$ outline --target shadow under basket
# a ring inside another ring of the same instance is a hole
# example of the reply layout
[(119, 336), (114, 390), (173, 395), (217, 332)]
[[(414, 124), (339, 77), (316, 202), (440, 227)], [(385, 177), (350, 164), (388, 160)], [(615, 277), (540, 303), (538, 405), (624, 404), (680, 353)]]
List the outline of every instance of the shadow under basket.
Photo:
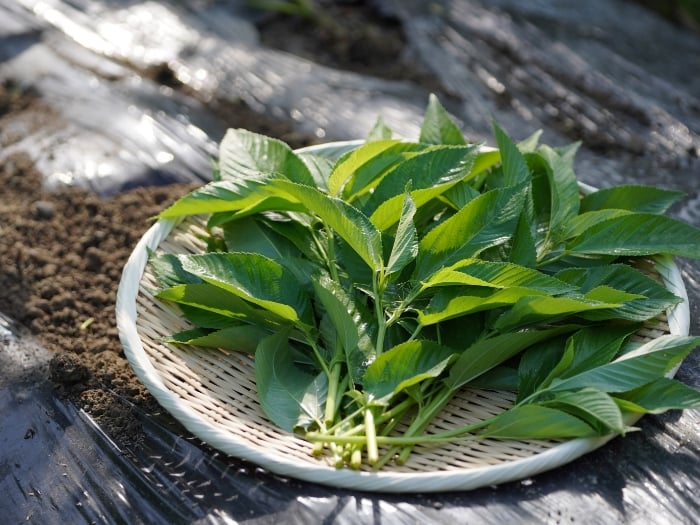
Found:
[[(472, 489), (525, 478), (565, 464), (605, 444), (611, 437), (564, 440), (496, 440), (458, 441), (437, 446), (417, 446), (406, 463), (400, 466), (390, 463), (377, 472), (366, 465), (359, 470), (335, 468), (331, 455), (311, 456), (312, 445), (302, 437), (279, 429), (266, 419), (257, 400), (253, 357), (247, 354), (189, 347), (163, 343), (162, 338), (190, 327), (176, 307), (153, 298), (156, 282), (147, 265), (149, 250), (167, 253), (201, 253), (206, 250), (201, 237), (205, 233), (203, 217), (193, 217), (181, 222), (160, 219), (140, 240), (125, 267), (117, 297), (117, 324), (125, 354), (138, 377), (162, 406), (192, 433), (212, 447), (232, 456), (247, 460), (279, 475), (332, 486), (375, 492), (436, 492)], [(464, 389), (445, 408), (428, 429), (427, 433), (440, 432), (473, 423), (497, 414), (510, 407), (516, 396), (510, 392)], [(664, 317), (651, 322), (636, 334), (639, 341), (647, 341), (665, 334), (684, 335), (689, 334), (689, 314), (686, 291), (678, 268), (670, 257), (655, 258), (657, 275), (668, 290), (685, 300)]]

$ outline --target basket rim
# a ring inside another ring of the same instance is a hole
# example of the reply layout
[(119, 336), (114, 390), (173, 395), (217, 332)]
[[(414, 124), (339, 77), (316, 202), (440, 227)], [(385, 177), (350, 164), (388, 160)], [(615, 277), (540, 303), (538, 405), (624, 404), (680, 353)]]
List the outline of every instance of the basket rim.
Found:
[[(320, 463), (316, 466), (300, 463), (279, 454), (267, 454), (213, 426), (196, 411), (186, 405), (176, 393), (166, 387), (144, 348), (137, 327), (137, 302), (142, 277), (147, 265), (149, 250), (155, 250), (181, 221), (161, 218), (139, 240), (124, 267), (117, 294), (116, 317), (119, 336), (126, 357), (138, 378), (159, 403), (166, 410), (196, 436), (210, 446), (227, 454), (249, 461), (278, 475), (336, 487), (366, 491), (396, 493), (468, 490), (525, 478), (563, 465), (602, 446), (616, 436), (573, 439), (554, 446), (548, 450), (501, 464), (461, 470), (411, 473), (382, 471), (374, 472), (340, 469)], [(668, 313), (669, 332), (674, 335), (689, 335), (690, 315), (687, 292), (679, 269), (671, 256), (660, 256), (655, 258), (657, 268), (666, 288), (684, 300)], [(363, 141), (345, 141), (304, 148), (298, 151), (304, 152), (337, 154), (356, 146)], [(581, 183), (582, 191), (593, 191), (592, 187)], [(675, 375), (677, 367), (668, 375)]]

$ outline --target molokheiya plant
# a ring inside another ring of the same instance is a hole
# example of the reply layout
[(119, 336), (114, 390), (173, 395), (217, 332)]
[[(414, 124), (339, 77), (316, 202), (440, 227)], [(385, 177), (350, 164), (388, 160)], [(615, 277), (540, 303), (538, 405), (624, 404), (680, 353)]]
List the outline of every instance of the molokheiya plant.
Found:
[[(389, 461), (404, 462), (414, 445), (483, 438), (545, 439), (624, 434), (636, 416), (679, 408), (700, 408), (700, 393), (666, 376), (698, 344), (700, 337), (665, 335), (642, 344), (632, 335), (682, 301), (654, 278), (652, 256), (700, 258), (700, 230), (663, 214), (683, 194), (645, 186), (623, 186), (582, 194), (572, 166), (577, 145), (558, 148), (538, 144), (538, 133), (517, 145), (495, 125), (496, 150), (469, 143), (436, 98), (431, 96), (417, 143), (394, 139), (380, 120), (365, 141), (335, 161), (312, 153), (294, 152), (283, 142), (243, 130), (229, 130), (222, 143), (214, 181), (189, 193), (159, 215), (163, 218), (208, 214), (208, 253), (152, 255), (150, 263), (160, 282), (159, 299), (176, 303), (195, 328), (173, 335), (168, 342), (254, 353), (257, 392), (263, 412), (280, 428), (305, 434), (317, 454), (329, 447), (338, 466), (358, 467), (365, 460), (377, 468)], [(443, 433), (425, 433), (426, 427), (460, 389), (472, 386), (518, 392), (513, 406), (495, 417)]]

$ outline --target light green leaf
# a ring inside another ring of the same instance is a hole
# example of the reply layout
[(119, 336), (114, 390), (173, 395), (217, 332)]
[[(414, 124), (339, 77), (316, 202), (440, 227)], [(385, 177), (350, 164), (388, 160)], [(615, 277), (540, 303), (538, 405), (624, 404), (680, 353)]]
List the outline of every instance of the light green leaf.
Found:
[(450, 116), (434, 94), (430, 94), (429, 100), (420, 132), (419, 142), (431, 144), (447, 144), (462, 145), (466, 143), (462, 132)]
[(370, 142), (384, 140), (388, 140), (392, 138), (393, 133), (391, 129), (386, 125), (382, 117), (380, 115), (376, 120), (374, 125), (368, 134), (366, 142)]
[(170, 218), (188, 215), (238, 211), (252, 206), (272, 196), (267, 190), (263, 181), (259, 180), (223, 180), (209, 183), (192, 191), (178, 200), (159, 214), (159, 218)]
[(498, 308), (512, 305), (522, 298), (537, 295), (546, 295), (546, 293), (528, 288), (518, 287), (511, 287), (500, 289), (495, 289), (483, 287), (461, 287), (457, 288), (450, 288), (438, 291), (424, 310), (418, 310), (418, 318), (421, 326), (429, 326), (446, 320), (476, 312)]
[(335, 160), (322, 155), (307, 153), (299, 153), (298, 156), (304, 163), (314, 181), (314, 185), (323, 191), (328, 191), (328, 178), (335, 164)]
[(367, 169), (371, 166), (374, 167), (373, 172), (380, 173), (403, 157), (399, 155), (390, 155), (392, 153), (401, 153), (402, 147), (396, 152), (396, 147), (401, 144), (399, 140), (392, 140), (387, 139), (369, 142), (360, 146), (341, 158), (333, 168), (328, 178), (328, 191), (331, 196), (339, 196), (352, 177), (363, 168)]
[(423, 283), (423, 289), (436, 286), (465, 285), (487, 286), (495, 288), (522, 287), (533, 289), (552, 295), (558, 295), (574, 291), (578, 288), (556, 278), (535, 270), (511, 263), (485, 261), (477, 259), (466, 259), (434, 273), (428, 280)]
[(691, 337), (664, 335), (649, 342), (608, 364), (584, 371), (568, 378), (553, 380), (549, 390), (558, 391), (589, 387), (595, 388), (601, 391), (611, 393), (628, 391), (642, 386), (663, 376), (684, 359), (700, 342), (700, 337)]
[(381, 208), (383, 217), (388, 215), (387, 207), (391, 206), (393, 210), (393, 220), (384, 220), (382, 229), (386, 229), (398, 221), (406, 185), (410, 183), (412, 196), (418, 208), (431, 199), (436, 197), (458, 182), (464, 180), (470, 172), (476, 150), (475, 146), (434, 146), (399, 163), (392, 171), (390, 175), (381, 180), (366, 203), (362, 207), (363, 212), (371, 216)]
[(186, 318), (196, 325), (208, 328), (223, 328), (231, 323), (232, 319), (243, 320), (260, 324), (267, 327), (276, 328), (287, 319), (274, 312), (255, 307), (236, 294), (224, 289), (208, 283), (202, 282), (177, 285), (160, 291), (156, 297), (163, 300), (174, 302), (180, 306)]
[(437, 343), (423, 340), (415, 340), (401, 344), (384, 352), (368, 366), (363, 378), (363, 391), (369, 394), (379, 403), (386, 402), (392, 396), (411, 386), (427, 379), (437, 377), (443, 372), (455, 355), (455, 351)]
[(276, 425), (282, 429), (291, 432), (298, 427), (307, 428), (314, 422), (318, 423), (322, 420), (325, 401), (328, 386), (326, 374), (312, 375), (302, 370), (294, 364), (293, 353), (289, 351), (288, 333), (283, 331), (263, 339), (256, 350), (255, 361), (255, 375), (257, 392), (261, 407), (267, 417)]
[(413, 221), (416, 211), (416, 206), (408, 191), (404, 197), (404, 201), (401, 215), (394, 239), (394, 241), (387, 265), (386, 270), (387, 274), (398, 272), (415, 259), (418, 252), (418, 245), (416, 228)]
[(454, 215), (434, 228), (420, 240), (415, 280), (425, 280), (433, 273), (462, 259), (473, 257), (485, 249), (505, 242), (512, 236), (523, 206), (526, 190), (525, 185), (493, 190), (481, 195), (472, 201)]
[(245, 324), (233, 326), (212, 331), (198, 328), (177, 333), (164, 340), (164, 342), (186, 344), (200, 347), (211, 348), (218, 348), (228, 350), (250, 353), (254, 353), (258, 345), (262, 339), (270, 335), (270, 332), (258, 326)]
[(619, 256), (633, 256), (665, 253), (678, 256), (693, 258), (700, 258), (700, 229), (686, 223), (667, 217), (653, 214), (633, 213), (610, 219), (591, 227), (568, 245), (568, 252), (574, 254), (607, 254)]
[(565, 412), (551, 408), (535, 405), (525, 405), (510, 409), (497, 417), (479, 437), (484, 438), (515, 439), (547, 439), (589, 437), (597, 435), (594, 429), (580, 419)]
[(625, 210), (633, 212), (659, 214), (665, 213), (671, 205), (685, 196), (683, 192), (667, 190), (651, 186), (633, 185), (623, 185), (599, 190), (582, 197), (581, 205), (581, 213), (612, 209)]
[(314, 179), (305, 164), (289, 146), (282, 141), (242, 129), (229, 129), (225, 135), (220, 145), (219, 158), (219, 169), (222, 180), (265, 180), (272, 174), (282, 175), (291, 181), (311, 186), (315, 185)]
[(373, 271), (379, 271), (383, 267), (382, 256), (382, 243), (381, 234), (366, 216), (356, 208), (341, 199), (331, 197), (314, 188), (284, 181), (277, 181), (276, 184), (282, 189), (300, 201), (309, 211), (321, 218), (324, 224), (333, 229), (362, 259)]
[(301, 322), (311, 326), (311, 302), (292, 273), (280, 264), (262, 255), (251, 253), (208, 253), (210, 254), (179, 255), (183, 268), (187, 271), (199, 277), (206, 282), (231, 293), (247, 301), (272, 312), (276, 315), (291, 322)]

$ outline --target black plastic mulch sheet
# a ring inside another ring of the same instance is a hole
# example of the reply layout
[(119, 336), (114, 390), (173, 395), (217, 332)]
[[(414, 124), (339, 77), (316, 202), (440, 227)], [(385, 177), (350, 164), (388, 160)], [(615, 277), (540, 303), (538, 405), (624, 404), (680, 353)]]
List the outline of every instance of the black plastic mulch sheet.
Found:
[[(181, 434), (166, 415), (134, 412), (144, 429), (144, 442), (122, 450), (85, 414), (58, 398), (45, 378), (48, 352), (0, 315), (0, 523), (122, 523), (129, 524), (216, 523), (370, 523), (374, 524), (475, 523), (697, 523), (700, 512), (700, 412), (686, 411), (642, 418), (641, 429), (561, 468), (521, 481), (467, 492), (389, 495), (343, 490), (281, 478), (234, 458), (223, 457), (192, 437)], [(326, 68), (262, 46), (242, 1), (150, 2), (119, 0), (0, 0), (0, 79), (29, 88), (56, 112), (53, 127), (35, 127), (30, 117), (19, 116), (5, 132), (17, 138), (0, 155), (27, 150), (52, 186), (79, 185), (106, 196), (133, 186), (208, 179), (217, 141), (228, 125), (206, 100), (242, 101), (261, 114), (287, 120), (299, 131), (322, 141), (363, 137), (379, 113), (401, 136), (414, 137), (428, 93), (413, 82), (389, 81)], [(673, 214), (700, 226), (700, 76), (700, 37), (626, 1), (561, 2), (376, 0), (371, 2), (403, 24), (411, 58), (447, 94), (449, 107), (476, 140), (489, 138), (492, 116), (516, 138), (543, 127), (546, 142), (561, 144), (583, 138), (577, 175), (592, 185), (648, 183), (686, 191), (690, 195)], [(691, 333), (700, 333), (700, 264), (678, 261), (691, 299)], [(197, 97), (157, 84), (147, 72), (164, 64)], [(696, 351), (683, 363), (676, 378), (700, 389), (700, 356)]]

